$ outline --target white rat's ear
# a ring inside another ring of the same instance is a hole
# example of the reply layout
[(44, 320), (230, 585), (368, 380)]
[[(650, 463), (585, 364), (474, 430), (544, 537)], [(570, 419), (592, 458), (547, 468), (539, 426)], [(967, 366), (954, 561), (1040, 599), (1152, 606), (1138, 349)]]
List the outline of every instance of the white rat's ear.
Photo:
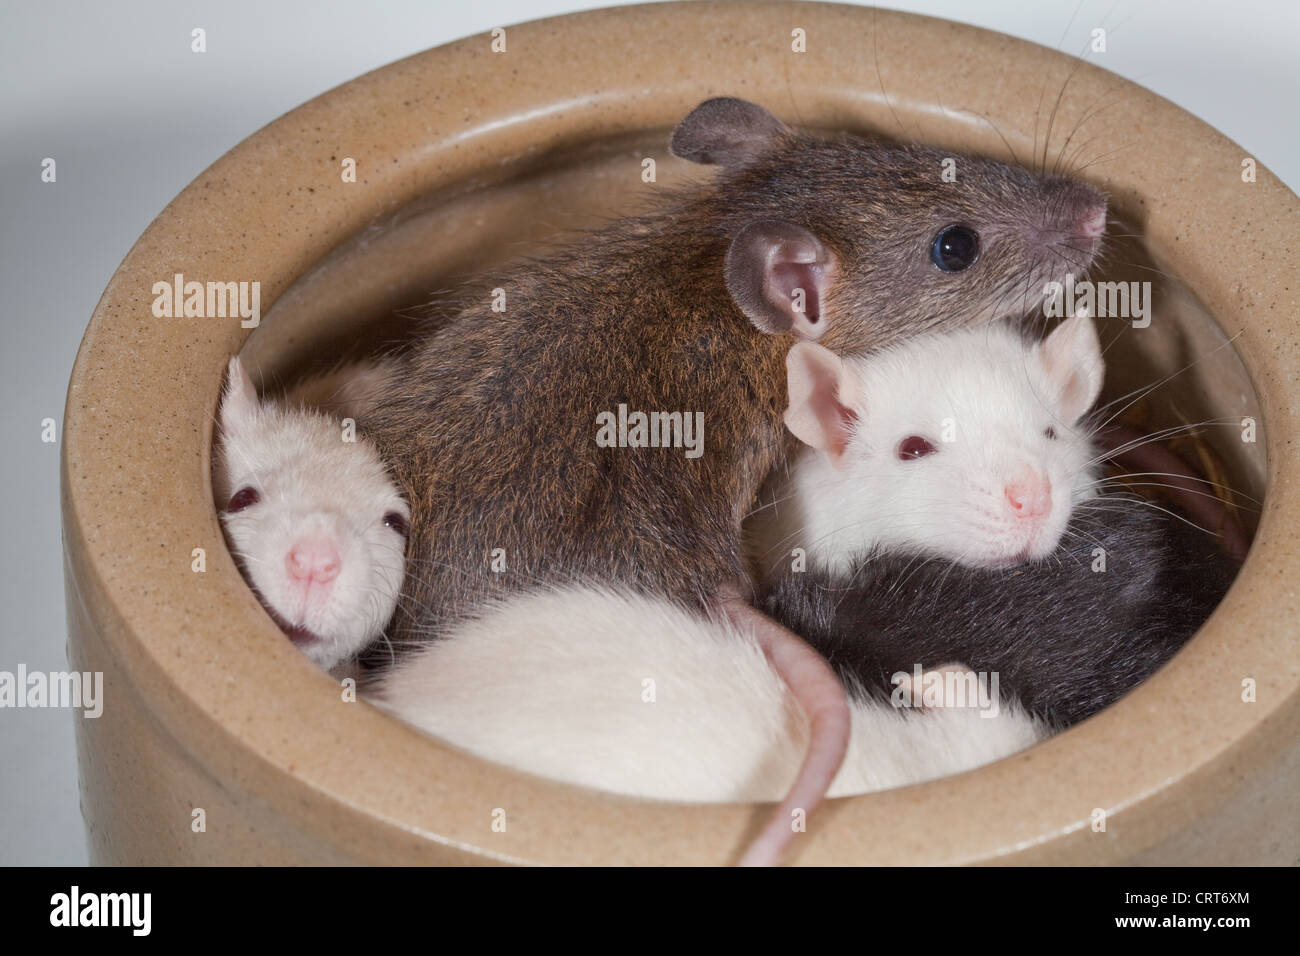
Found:
[(260, 406), (254, 385), (243, 367), (240, 358), (236, 356), (230, 359), (226, 384), (223, 393), (220, 411), (220, 422), (223, 433), (230, 434), (236, 431), (243, 425), (253, 420)]
[(1104, 376), (1104, 363), (1097, 333), (1092, 318), (1085, 312), (1063, 321), (1036, 349), (1062, 419), (1072, 424), (1078, 422), (1091, 407), (1100, 393)]
[(785, 425), (799, 440), (812, 447), (826, 452), (832, 461), (839, 464), (847, 447), (852, 427), (857, 418), (854, 405), (857, 394), (853, 380), (839, 356), (822, 346), (808, 342), (794, 344), (787, 356), (789, 405), (784, 416)]
[(830, 324), (824, 310), (827, 297), (838, 270), (838, 260), (834, 253), (819, 237), (803, 226), (778, 220), (764, 220), (750, 223), (734, 238), (725, 257), (724, 274), (727, 287), (733, 299), (755, 327), (768, 334), (792, 333), (804, 339), (818, 339)]

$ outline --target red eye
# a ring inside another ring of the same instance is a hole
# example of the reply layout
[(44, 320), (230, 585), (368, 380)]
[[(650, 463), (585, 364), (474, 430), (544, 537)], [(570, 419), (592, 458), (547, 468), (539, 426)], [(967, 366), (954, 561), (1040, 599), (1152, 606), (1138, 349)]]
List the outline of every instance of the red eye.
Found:
[(389, 512), (384, 517), (383, 524), (404, 537), (407, 536), (409, 529), (408, 521), (404, 516), (397, 512)]
[(905, 461), (915, 460), (930, 454), (937, 450), (931, 442), (919, 436), (909, 436), (900, 443), (898, 450), (899, 459)]
[(1045, 429), (1044, 434), (1048, 439), (1057, 439), (1057, 434), (1052, 426), (1050, 426)]
[(236, 491), (231, 498), (226, 508), (226, 513), (235, 513), (257, 503), (260, 499), (260, 494), (256, 489), (250, 486), (246, 486)]

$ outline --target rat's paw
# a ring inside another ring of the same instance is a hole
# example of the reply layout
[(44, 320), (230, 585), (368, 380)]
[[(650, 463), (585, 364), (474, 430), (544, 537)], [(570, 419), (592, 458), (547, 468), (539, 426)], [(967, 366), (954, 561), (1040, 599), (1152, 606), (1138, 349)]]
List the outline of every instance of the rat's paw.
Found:
[(927, 669), (921, 672), (918, 679), (916, 672), (895, 675), (896, 690), (895, 699), (901, 696), (905, 706), (921, 710), (933, 710), (943, 708), (974, 708), (983, 709), (989, 707), (990, 697), (986, 683), (977, 673), (965, 665), (953, 662)]

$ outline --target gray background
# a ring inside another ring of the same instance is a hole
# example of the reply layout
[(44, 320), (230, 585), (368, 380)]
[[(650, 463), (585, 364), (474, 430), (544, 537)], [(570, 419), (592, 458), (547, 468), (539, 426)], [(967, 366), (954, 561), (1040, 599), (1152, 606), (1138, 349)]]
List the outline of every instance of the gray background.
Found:
[[(66, 384), (79, 340), (99, 295), (131, 244), (172, 197), (227, 149), (294, 106), (348, 79), (414, 52), (496, 26), (608, 4), (578, 0), (471, 2), (197, 0), (97, 3), (0, 1), (0, 301), (3, 312), (0, 445), (3, 457), (0, 671), (65, 669), (57, 446), (40, 443), (40, 421), (49, 416), (61, 422)], [(1227, 134), (1295, 189), (1300, 188), (1296, 103), (1300, 102), (1300, 5), (1290, 0), (1166, 0), (901, 0), (883, 5), (961, 20), (1077, 53), (1095, 26), (1107, 27), (1109, 50), (1094, 61), (1167, 97)], [(0, 864), (77, 864), (86, 860), (77, 796), (71, 715), (64, 710), (0, 710)], [(40, 162), (46, 156), (57, 159), (57, 184), (40, 182)], [(207, 29), (208, 53), (189, 52), (191, 28)]]

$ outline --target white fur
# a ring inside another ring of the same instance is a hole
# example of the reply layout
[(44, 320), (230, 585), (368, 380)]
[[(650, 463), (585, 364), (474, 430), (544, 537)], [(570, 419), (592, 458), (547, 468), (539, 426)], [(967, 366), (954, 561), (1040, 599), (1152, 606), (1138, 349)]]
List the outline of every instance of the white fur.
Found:
[[(947, 334), (921, 336), (867, 357), (843, 359), (842, 402), (853, 413), (842, 454), (804, 447), (749, 526), (751, 550), (759, 567), (768, 573), (789, 563), (793, 549), (803, 549), (810, 565), (845, 575), (855, 559), (879, 549), (946, 559), (973, 566), (1002, 566), (1046, 558), (1057, 548), (1076, 504), (1093, 493), (1094, 451), (1079, 421), (1101, 385), (1101, 356), (1090, 320), (1079, 318), (1065, 324), (1042, 344), (1025, 343), (1017, 331), (1001, 323)], [(1047, 477), (1051, 487), (1051, 509), (1042, 520), (1019, 519), (1008, 511), (1004, 487), (1027, 468)], [(897, 456), (901, 440), (914, 435), (928, 439), (938, 451), (906, 462)], [(826, 443), (810, 411), (797, 421), (820, 445)], [(1050, 425), (1057, 438), (1044, 435)]]
[[(370, 693), (379, 706), (432, 735), (478, 756), (543, 776), (635, 796), (692, 801), (775, 801), (783, 797), (793, 782), (807, 746), (809, 732), (803, 715), (753, 639), (725, 622), (708, 621), (657, 599), (582, 588), (531, 593), (508, 601), (398, 664)], [(977, 707), (900, 711), (885, 703), (853, 702), (851, 748), (829, 794), (843, 795), (904, 785), (968, 769), (1028, 747), (1043, 736), (1044, 728), (1017, 708), (1003, 704), (996, 716), (984, 717)]]
[[(234, 358), (220, 413), (220, 430), (214, 479), (217, 507), (238, 563), (260, 600), (285, 624), (305, 629), (315, 636), (298, 644), (320, 666), (329, 669), (350, 658), (381, 633), (394, 611), (404, 572), (405, 538), (383, 522), (390, 511), (409, 519), (409, 511), (373, 445), (361, 438), (345, 442), (341, 424), (321, 413), (258, 400), (238, 361)], [(305, 534), (321, 534), (333, 541), (341, 559), (339, 575), (327, 586), (314, 585), (309, 591), (293, 586), (284, 563), (293, 542)], [(260, 502), (235, 513), (225, 513), (232, 494), (248, 485), (260, 493)]]

